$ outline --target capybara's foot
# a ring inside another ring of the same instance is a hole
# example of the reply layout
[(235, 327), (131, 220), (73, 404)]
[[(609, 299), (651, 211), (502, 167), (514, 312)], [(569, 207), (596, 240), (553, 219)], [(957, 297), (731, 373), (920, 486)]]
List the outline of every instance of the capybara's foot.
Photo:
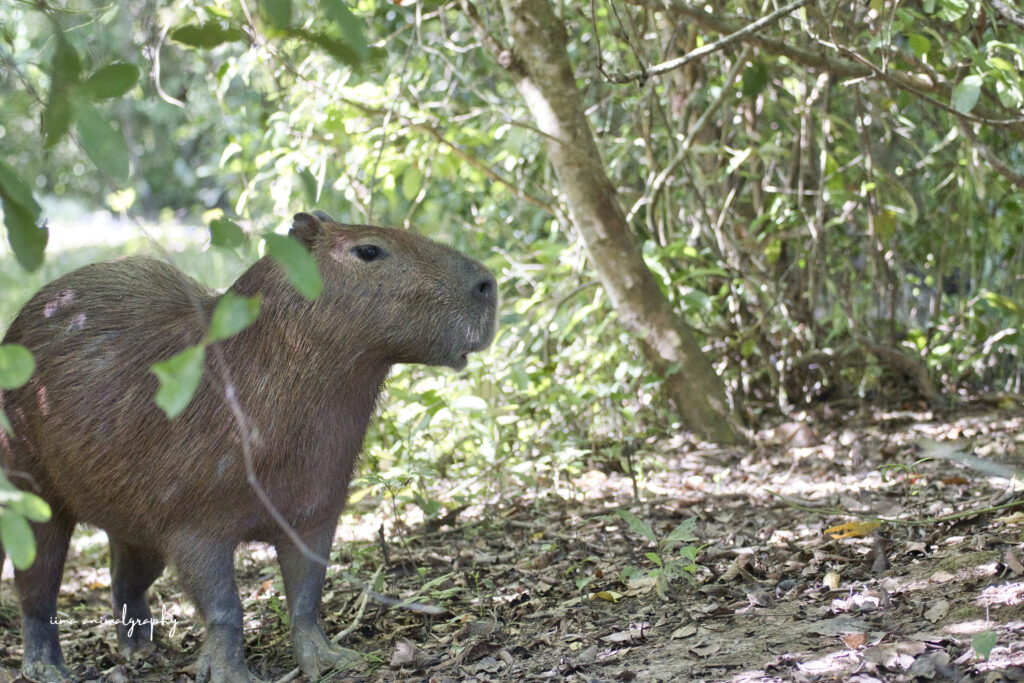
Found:
[(73, 680), (69, 670), (62, 664), (58, 664), (47, 662), (36, 661), (25, 664), (22, 669), (22, 675), (24, 678), (37, 683), (66, 683)]
[(345, 648), (332, 644), (326, 637), (320, 627), (316, 627), (304, 630), (295, 630), (292, 635), (294, 652), (300, 669), (306, 677), (316, 680), (333, 669), (352, 667), (361, 660), (361, 655), (357, 651)]

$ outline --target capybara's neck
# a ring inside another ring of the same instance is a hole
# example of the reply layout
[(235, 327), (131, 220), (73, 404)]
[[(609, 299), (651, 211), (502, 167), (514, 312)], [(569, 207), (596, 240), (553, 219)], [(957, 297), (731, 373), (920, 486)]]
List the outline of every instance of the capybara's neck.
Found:
[[(261, 395), (279, 396), (294, 401), (294, 405), (316, 405), (344, 417), (353, 433), (365, 426), (371, 416), (378, 396), (392, 364), (383, 357), (373, 338), (365, 336), (365, 327), (327, 316), (317, 301), (309, 301), (296, 292), (276, 263), (265, 256), (251, 266), (229, 289), (242, 296), (262, 295), (263, 301), (258, 318), (250, 327), (222, 343), (226, 354), (235, 364), (242, 363), (245, 379), (257, 384), (251, 388)], [(273, 410), (291, 410), (290, 406), (274, 405)], [(294, 395), (298, 388), (302, 388), (302, 396)]]

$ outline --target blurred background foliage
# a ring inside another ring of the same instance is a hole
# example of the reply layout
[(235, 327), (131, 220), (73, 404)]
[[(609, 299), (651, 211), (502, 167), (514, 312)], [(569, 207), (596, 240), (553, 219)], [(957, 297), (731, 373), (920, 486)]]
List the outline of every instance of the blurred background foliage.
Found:
[[(50, 240), (42, 266), (29, 274), (9, 250), (0, 252), (0, 327), (41, 283), (86, 262), (163, 245), (176, 265), (213, 286), (224, 287), (258, 255), (256, 239), (226, 248), (210, 246), (207, 225), (225, 216), (254, 234), (284, 227), (295, 211), (317, 207), (346, 222), (373, 222), (415, 229), (478, 256), (499, 274), (503, 298), (497, 343), (460, 374), (409, 367), (397, 370), (367, 443), (366, 492), (386, 487), (431, 515), (441, 510), (424, 485), (445, 474), (451, 505), (472, 500), (482, 491), (534, 486), (598, 459), (616, 466), (643, 441), (681, 429), (596, 282), (545, 157), (543, 140), (499, 62), (470, 25), (471, 8), (500, 45), (508, 42), (498, 2), (365, 0), (213, 0), (171, 5), (148, 0), (13, 1), (0, 8), (0, 162), (28, 187), (49, 222)], [(925, 407), (1020, 391), (1024, 177), (1024, 18), (1000, 0), (813, 1), (755, 33), (658, 76), (646, 70), (726, 36), (778, 6), (731, 0), (708, 3), (600, 0), (557, 4), (592, 128), (649, 266), (698, 336), (753, 428), (772, 416), (829, 408), (844, 413), (870, 404)], [(4, 210), (8, 231), (18, 195), (8, 182)], [(121, 178), (118, 153), (122, 137), (130, 171)], [(61, 97), (67, 97), (71, 122), (61, 123)]]

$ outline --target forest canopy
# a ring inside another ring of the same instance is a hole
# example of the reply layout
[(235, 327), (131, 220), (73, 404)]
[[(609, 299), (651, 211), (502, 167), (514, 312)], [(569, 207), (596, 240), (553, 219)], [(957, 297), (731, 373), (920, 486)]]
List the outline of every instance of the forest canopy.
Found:
[[(429, 244), (474, 277), (474, 302), (487, 313), (442, 370), (402, 365), (388, 377), (369, 430), (343, 531), (374, 521), (373, 540), (332, 549), (333, 536), (320, 529), (318, 565), (332, 565), (323, 613), (365, 652), (364, 665), (402, 669), (501, 672), (508, 679), (570, 677), (619, 661), (663, 680), (813, 676), (963, 677), (1013, 665), (1019, 680), (1021, 583), (1018, 449), (1024, 400), (1024, 12), (1009, 0), (715, 0), (200, 0), (5, 0), (0, 8), (0, 328), (5, 330), (35, 290), (79, 266), (131, 254), (152, 254), (220, 292), (262, 256), (294, 301), (316, 301), (325, 285), (311, 254), (325, 224), (391, 225), (453, 245), (496, 273)], [(192, 345), (146, 368), (163, 428), (187, 409), (220, 344), (258, 321), (263, 298), (210, 293)], [(289, 618), (281, 608), (282, 583), (259, 562), (245, 564), (246, 656), (277, 677), (293, 665), (279, 646)], [(0, 472), (0, 543), (19, 571), (31, 566), (45, 530), (60, 526), (62, 509), (29, 492), (24, 472)], [(37, 361), (24, 345), (0, 343), (0, 404), (16, 390), (24, 403), (0, 418), (0, 454), (11, 455), (15, 429), (50, 411), (46, 388), (30, 385)], [(112, 680), (164, 680), (199, 648), (191, 629), (161, 662), (101, 659)], [(256, 439), (229, 381), (217, 386), (236, 423), (210, 425), (214, 449), (236, 425), (247, 471), (235, 490), (260, 491), (248, 448)], [(308, 476), (297, 484), (341, 509), (346, 494)], [(299, 420), (298, 458), (332, 450)], [(93, 571), (73, 614), (98, 614)], [(354, 634), (371, 594), (384, 609)], [(490, 340), (496, 285), (501, 295), (493, 347), (470, 356)], [(14, 628), (1, 630), (0, 650), (16, 650)], [(445, 655), (440, 664), (397, 633)], [(91, 658), (98, 629), (81, 632)], [(286, 237), (293, 220), (308, 239)], [(305, 407), (285, 400), (291, 419)]]
[[(344, 221), (410, 227), (476, 254), (498, 273), (504, 299), (497, 350), (451, 385), (422, 370), (403, 373), (390, 384), (396, 421), (382, 420), (379, 457), (400, 462), (414, 452), (441, 469), (576, 456), (683, 424), (699, 436), (731, 438), (738, 432), (705, 429), (718, 417), (743, 430), (772, 415), (879, 401), (941, 408), (977, 396), (1020, 392), (1024, 178), (1024, 57), (1022, 13), (1001, 0), (929, 0), (914, 3), (796, 1), (787, 5), (631, 1), (551, 4), (540, 0), (471, 2), (215, 1), (176, 6), (140, 0), (121, 3), (75, 0), (61, 3), (9, 2), (0, 15), (0, 187), (8, 245), (0, 310), (6, 322), (35, 286), (84, 261), (147, 247), (142, 237), (108, 250), (54, 248), (80, 228), (60, 218), (62, 202), (124, 216), (142, 235), (179, 221), (202, 230), (177, 264), (215, 286), (225, 286), (295, 211), (317, 207)], [(526, 59), (534, 46), (565, 55), (573, 84), (555, 104), (578, 116), (572, 133), (591, 153), (585, 175), (574, 176), (524, 87), (546, 77)], [(662, 314), (674, 318), (667, 329), (693, 341), (688, 355), (663, 354), (647, 332)], [(617, 223), (590, 233), (582, 187), (596, 188)], [(623, 240), (607, 251), (594, 235), (622, 227)], [(469, 410), (487, 417), (453, 430), (452, 413)], [(647, 301), (629, 300), (636, 277), (652, 282)], [(712, 398), (706, 420), (685, 411)], [(537, 17), (545, 31), (518, 30)]]

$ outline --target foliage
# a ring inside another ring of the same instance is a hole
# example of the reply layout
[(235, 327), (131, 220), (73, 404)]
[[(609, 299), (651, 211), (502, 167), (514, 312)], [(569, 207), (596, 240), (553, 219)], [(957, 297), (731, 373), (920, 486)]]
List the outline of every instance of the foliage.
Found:
[(645, 557), (655, 565), (654, 569), (645, 570), (635, 567), (629, 567), (623, 570), (623, 579), (628, 583), (636, 583), (645, 579), (653, 583), (655, 590), (662, 599), (666, 599), (666, 591), (671, 580), (683, 576), (693, 577), (697, 569), (696, 558), (700, 548), (690, 543), (698, 540), (694, 534), (696, 523), (696, 517), (687, 518), (663, 538), (659, 538), (650, 525), (637, 517), (627, 510), (620, 509), (615, 512), (628, 526), (631, 531), (655, 546), (657, 551), (643, 553)]
[(26, 569), (33, 563), (36, 553), (35, 543), (29, 522), (44, 522), (50, 520), (50, 508), (42, 499), (35, 495), (15, 488), (4, 476), (0, 475), (0, 544), (9, 556), (17, 569)]
[(987, 661), (997, 642), (997, 634), (992, 630), (986, 630), (975, 634), (972, 638), (972, 648), (978, 656)]
[[(27, 383), (34, 370), (34, 360), (29, 350), (22, 345), (14, 344), (0, 344), (0, 390), (17, 388)], [(7, 417), (0, 406), (0, 425), (7, 433), (9, 437), (13, 430)]]
[[(48, 505), (36, 495), (16, 489), (0, 471), (0, 544), (10, 557), (16, 568), (25, 569), (34, 561), (36, 550), (29, 522), (43, 522), (49, 520), (50, 512)], [(34, 369), (33, 358), (27, 349), (20, 345), (6, 344), (0, 346), (0, 391), (19, 388), (28, 382)], [(0, 409), (0, 426), (6, 433), (0, 433), (0, 442), (11, 438), (12, 428), (8, 419)]]
[[(175, 210), (209, 227), (211, 254), (252, 259), (258, 246), (287, 261), (288, 242), (274, 233), (296, 209), (316, 206), (350, 222), (383, 222), (413, 228), (478, 255), (501, 275), (501, 329), (494, 351), (481, 355), (453, 382), (450, 375), (424, 369), (401, 369), (388, 384), (389, 398), (367, 442), (370, 469), (395, 484), (400, 499), (441, 511), (425, 498), (420, 484), (440, 471), (453, 477), (451, 505), (502, 486), (536, 486), (548, 481), (542, 474), (583, 467), (587, 459), (614, 454), (624, 440), (675, 428), (652, 377), (619, 328), (609, 301), (595, 282), (545, 159), (543, 143), (483, 35), (507, 41), (498, 4), (483, 0), (476, 15), (457, 2), (214, 1), (171, 7), (150, 0), (98, 5), (87, 0), (67, 0), (44, 9), (22, 2), (1, 11), (0, 190), (9, 245), (23, 267), (53, 274), (54, 264), (40, 262), (48, 239), (66, 226), (39, 227), (52, 197), (97, 198), (138, 215)], [(733, 0), (710, 5), (614, 0), (608, 3), (560, 3), (578, 83), (589, 106), (589, 117), (646, 259), (674, 304), (698, 332), (734, 394), (749, 405), (752, 418), (764, 410), (790, 411), (830, 399), (868, 400), (887, 394), (901, 376), (864, 350), (864, 338), (921, 358), (945, 392), (1018, 391), (1024, 379), (1018, 270), (1024, 256), (1024, 158), (1018, 145), (1024, 56), (1019, 29), (983, 0), (930, 0), (917, 6), (846, 2), (812, 3), (749, 37), (658, 75), (647, 73), (654, 66), (691, 52), (747, 24), (750, 8)], [(198, 352), (180, 362), (180, 404), (196, 369)], [(25, 299), (19, 280), (5, 296)], [(295, 278), (312, 272), (307, 266), (291, 266)], [(48, 260), (76, 257), (49, 249)], [(292, 280), (314, 296), (316, 285)]]

